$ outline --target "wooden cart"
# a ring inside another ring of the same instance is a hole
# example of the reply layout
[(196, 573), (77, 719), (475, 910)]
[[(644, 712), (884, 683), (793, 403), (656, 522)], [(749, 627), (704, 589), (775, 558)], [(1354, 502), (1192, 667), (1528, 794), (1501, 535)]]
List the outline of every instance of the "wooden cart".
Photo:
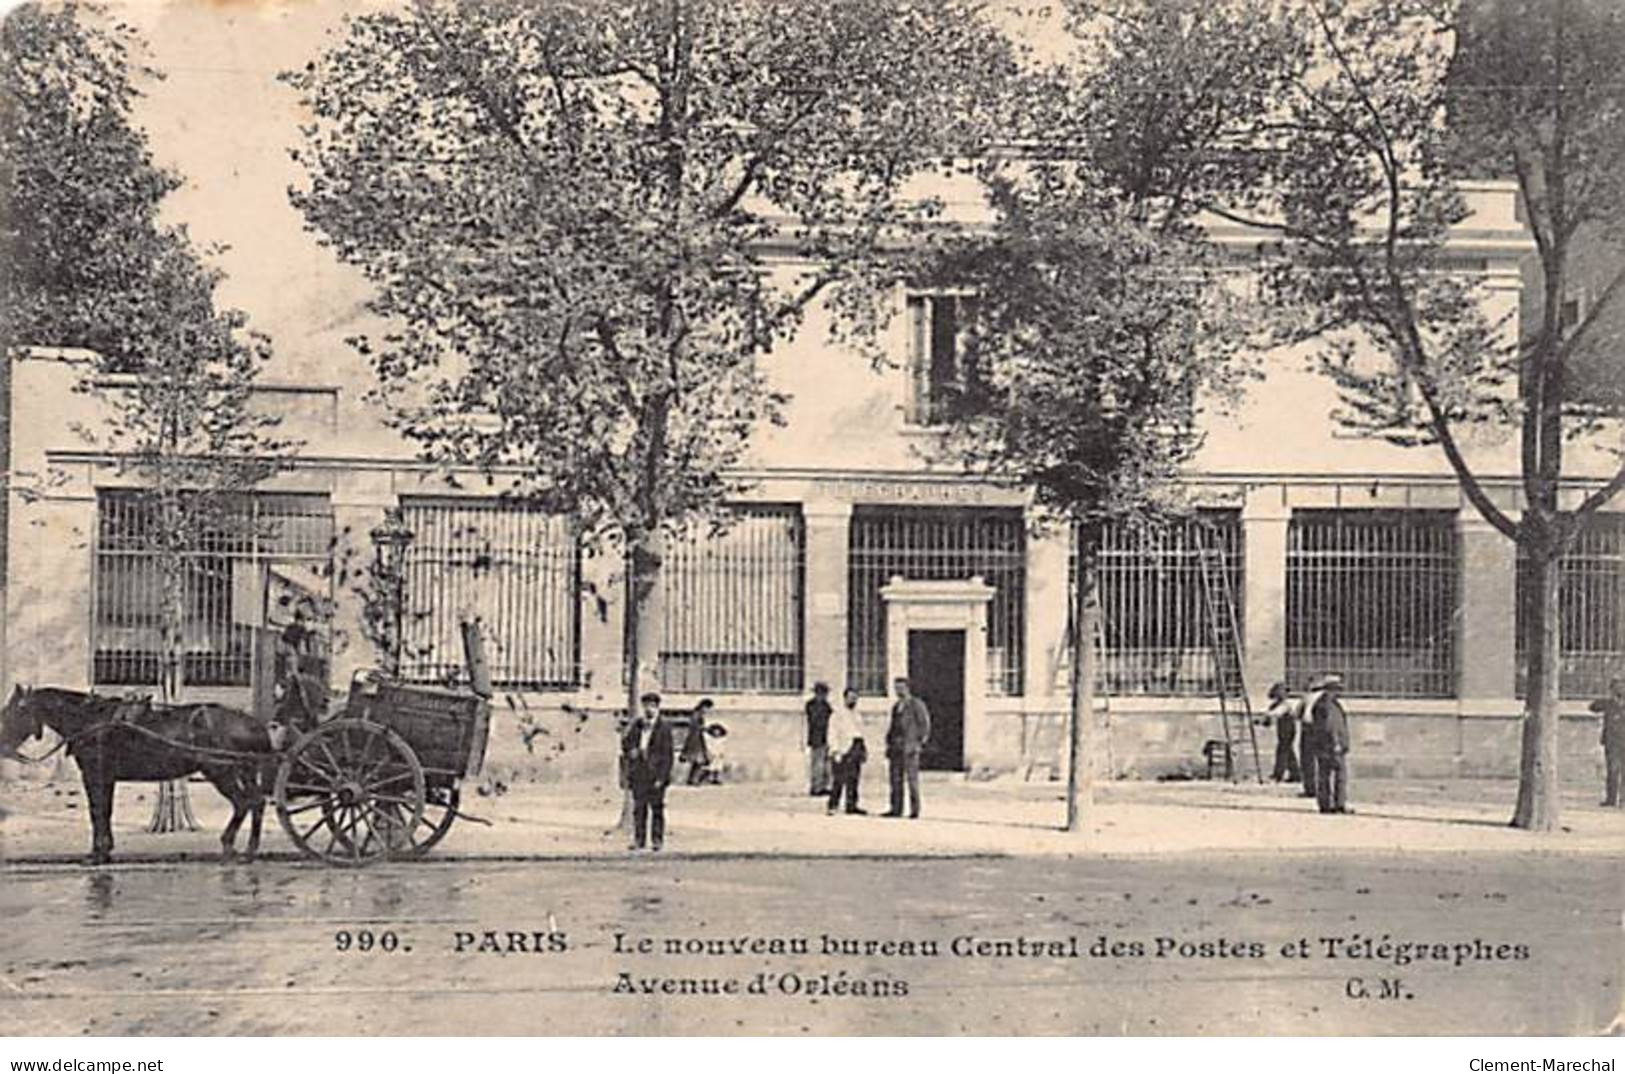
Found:
[(288, 746), (277, 769), (273, 794), (278, 818), (290, 839), (308, 856), (335, 864), (358, 866), (382, 859), (422, 856), (443, 838), (460, 812), (459, 781), (477, 775), (483, 763), (489, 732), (491, 694), (476, 624), (468, 623), (463, 630), (471, 687), (443, 687), (406, 683), (371, 670), (358, 672), (352, 680), (345, 708)]

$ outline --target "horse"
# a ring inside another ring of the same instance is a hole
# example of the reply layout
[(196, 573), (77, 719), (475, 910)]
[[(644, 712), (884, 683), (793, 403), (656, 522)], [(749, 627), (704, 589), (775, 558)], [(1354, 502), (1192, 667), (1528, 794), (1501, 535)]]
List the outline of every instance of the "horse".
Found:
[(252, 819), (246, 857), (250, 861), (258, 854), (266, 795), (275, 756), (268, 727), (246, 713), (217, 704), (199, 703), (159, 706), (53, 687), (29, 688), (18, 685), (0, 714), (0, 756), (27, 761), (19, 749), (26, 740), (42, 736), (46, 727), (57, 733), (81, 770), (92, 823), (91, 865), (107, 864), (113, 852), (112, 813), (116, 781), (169, 781), (200, 772), (233, 805), (233, 813), (221, 836), (223, 861), (234, 861), (236, 836), (246, 817)]

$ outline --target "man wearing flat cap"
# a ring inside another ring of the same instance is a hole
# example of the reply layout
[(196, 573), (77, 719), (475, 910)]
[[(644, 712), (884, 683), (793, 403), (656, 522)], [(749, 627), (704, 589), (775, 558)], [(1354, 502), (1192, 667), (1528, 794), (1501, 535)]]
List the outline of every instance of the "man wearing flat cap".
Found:
[(643, 712), (627, 729), (622, 739), (622, 755), (633, 800), (634, 840), (629, 849), (642, 850), (646, 843), (657, 852), (662, 848), (665, 831), (665, 794), (671, 779), (674, 759), (673, 738), (670, 724), (662, 717), (660, 695), (654, 692), (643, 694), (641, 701)]
[(1305, 709), (1308, 724), (1314, 728), (1313, 742), (1317, 752), (1316, 763), (1317, 800), (1320, 813), (1352, 813), (1347, 806), (1347, 787), (1348, 769), (1346, 757), (1350, 740), (1348, 718), (1340, 700), (1343, 684), (1342, 676), (1335, 674), (1324, 674), (1311, 684), (1312, 694)]

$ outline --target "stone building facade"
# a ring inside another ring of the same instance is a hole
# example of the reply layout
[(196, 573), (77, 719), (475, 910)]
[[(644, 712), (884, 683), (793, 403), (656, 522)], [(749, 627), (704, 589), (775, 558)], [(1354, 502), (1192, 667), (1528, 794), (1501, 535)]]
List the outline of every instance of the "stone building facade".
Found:
[[(794, 342), (766, 360), (775, 387), (792, 395), (787, 426), (760, 431), (734, 527), (677, 544), (667, 570), (662, 678), (669, 708), (716, 700), (727, 764), (739, 778), (787, 777), (800, 766), (801, 706), (814, 682), (857, 685), (877, 722), (890, 677), (909, 674), (939, 714), (931, 766), (973, 773), (1057, 771), (1066, 686), (1070, 533), (1036, 527), (1025, 492), (968, 479), (933, 461), (932, 399), (957, 377), (953, 324), (962, 295), (898, 292), (885, 371), (833, 346), (817, 314)], [(1465, 503), (1441, 455), (1349, 435), (1333, 422), (1334, 390), (1296, 353), (1278, 353), (1236, 413), (1214, 414), (1186, 486), (1197, 519), (1161, 532), (1112, 531), (1103, 550), (1101, 771), (1142, 777), (1199, 765), (1203, 742), (1219, 735), (1212, 653), (1200, 603), (1202, 548), (1225, 567), (1255, 704), (1271, 683), (1335, 669), (1349, 678), (1357, 773), (1426, 776), (1515, 774), (1520, 710), (1516, 551)], [(544, 777), (607, 771), (613, 752), (609, 713), (622, 701), (623, 586), (617, 562), (577, 548), (567, 521), (513, 509), (477, 474), (451, 481), (415, 461), (363, 401), (366, 372), (335, 356), (331, 382), (279, 381), (274, 366), (259, 397), (305, 445), (298, 464), (244, 505), (272, 536), (196, 550), (186, 660), (188, 691), (247, 706), (256, 686), (255, 630), (276, 629), (299, 608), (322, 609), (336, 689), (359, 667), (394, 659), (368, 646), (348, 578), (376, 554), (369, 535), (395, 509), (413, 536), (404, 553), (403, 674), (433, 680), (456, 668), (455, 620), (469, 614), (483, 619), (502, 701), (493, 734), (492, 763)], [(95, 423), (95, 397), (72, 390), (85, 373), (84, 356), (39, 353), (12, 366), (10, 412), (14, 468), (35, 484), (9, 492), (5, 680), (126, 691), (152, 681), (155, 635), (139, 513), (113, 460), (85, 446), (72, 430)], [(1585, 700), (1622, 661), (1625, 528), (1616, 512), (1600, 518), (1569, 566), (1563, 742), (1569, 776), (1591, 778), (1599, 761)], [(1509, 184), (1472, 186), (1472, 215), (1456, 232), (1452, 254), (1486, 275), (1492, 312), (1517, 317), (1529, 244)], [(1465, 446), (1498, 503), (1515, 513), (1519, 502), (1516, 441), (1484, 430)], [(1600, 443), (1575, 445), (1570, 496), (1579, 497), (1609, 471), (1613, 431)], [(520, 728), (548, 726), (525, 747)], [(1243, 249), (1253, 236), (1222, 236)]]

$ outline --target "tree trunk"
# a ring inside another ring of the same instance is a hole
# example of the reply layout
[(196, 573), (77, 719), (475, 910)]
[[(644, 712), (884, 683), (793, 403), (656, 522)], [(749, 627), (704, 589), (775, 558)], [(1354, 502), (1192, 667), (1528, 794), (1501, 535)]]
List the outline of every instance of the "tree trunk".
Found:
[[(658, 533), (632, 539), (625, 555), (628, 586), (625, 638), (625, 659), (627, 694), (627, 720), (635, 719), (640, 711), (640, 698), (643, 693), (659, 690), (659, 656), (663, 641), (663, 589), (661, 581), (664, 553), (664, 537)], [(626, 831), (632, 828), (632, 799), (627, 774), (622, 766), (619, 771), (619, 782), (623, 791), (621, 815), (614, 830)]]
[(1072, 633), (1071, 716), (1069, 721), (1067, 805), (1065, 831), (1082, 832), (1093, 811), (1094, 759), (1094, 685), (1096, 674), (1093, 643), (1096, 611), (1095, 590), (1097, 581), (1094, 555), (1086, 533), (1080, 533), (1077, 578), (1073, 590), (1072, 616), (1075, 627)]
[(1527, 550), (1527, 584), (1522, 595), (1528, 669), (1526, 683), (1517, 802), (1511, 826), (1536, 831), (1554, 831), (1560, 823), (1560, 808), (1557, 755), (1558, 733), (1560, 648), (1559, 569), (1558, 556), (1548, 537)]
[[(159, 702), (166, 705), (178, 703), (182, 684), (182, 626), (184, 611), (184, 582), (179, 565), (166, 562), (161, 567), (163, 592), (162, 601), (161, 654), (159, 690)], [(158, 833), (198, 830), (200, 826), (193, 813), (187, 782), (183, 779), (161, 782), (147, 832)]]

